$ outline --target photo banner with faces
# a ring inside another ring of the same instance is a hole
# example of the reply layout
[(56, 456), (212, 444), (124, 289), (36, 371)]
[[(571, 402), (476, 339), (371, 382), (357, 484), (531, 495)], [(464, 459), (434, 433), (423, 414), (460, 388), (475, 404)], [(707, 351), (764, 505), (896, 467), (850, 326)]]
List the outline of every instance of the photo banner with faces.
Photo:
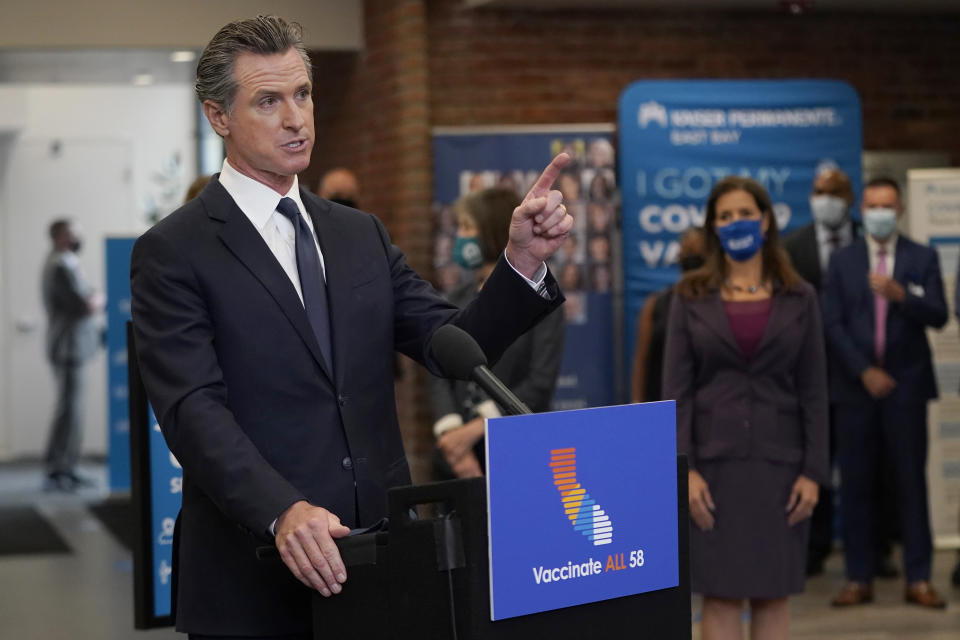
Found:
[(841, 168), (850, 178), (857, 196), (861, 187), (862, 121), (860, 101), (854, 89), (844, 82), (824, 80), (669, 80), (633, 82), (620, 96), (618, 119), (624, 267), (624, 343), (627, 363), (632, 362), (637, 316), (649, 295), (671, 286), (679, 276), (677, 261), (680, 237), (687, 229), (703, 225), (707, 198), (714, 184), (728, 175), (748, 176), (760, 182), (770, 194), (781, 235), (811, 222), (809, 200), (815, 175), (827, 168)]
[(575, 127), (536, 127), (526, 131), (515, 128), (486, 130), (449, 128), (435, 131), (433, 139), (435, 244), (434, 279), (439, 290), (446, 293), (471, 280), (473, 274), (452, 261), (457, 225), (454, 203), (462, 196), (483, 188), (502, 187), (513, 189), (522, 199), (555, 155), (564, 150), (573, 158), (553, 187), (563, 192), (566, 206), (576, 221), (567, 241), (548, 264), (567, 299), (563, 307), (567, 322), (563, 357), (552, 409), (561, 410), (611, 405), (615, 400), (613, 294), (614, 267), (611, 248), (617, 221), (614, 154), (610, 125)]

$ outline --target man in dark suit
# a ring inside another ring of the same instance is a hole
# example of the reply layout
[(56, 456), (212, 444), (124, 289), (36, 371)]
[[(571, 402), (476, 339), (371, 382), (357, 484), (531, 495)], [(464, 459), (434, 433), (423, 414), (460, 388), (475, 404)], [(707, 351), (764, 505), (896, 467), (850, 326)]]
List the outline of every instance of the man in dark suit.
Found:
[(810, 205), (813, 222), (797, 229), (784, 237), (783, 243), (797, 272), (819, 292), (831, 256), (836, 250), (849, 245), (856, 238), (857, 229), (849, 214), (854, 201), (853, 187), (849, 177), (842, 170), (834, 168), (823, 171), (816, 176), (810, 198)]
[[(377, 218), (321, 199), (298, 187), (297, 174), (308, 166), (314, 137), (311, 68), (296, 25), (271, 16), (231, 23), (215, 34), (198, 61), (196, 89), (208, 121), (223, 139), (227, 156), (222, 170), (197, 197), (144, 234), (135, 245), (131, 265), (132, 305), (138, 357), (147, 391), (169, 447), (183, 467), (183, 502), (177, 534), (177, 628), (195, 637), (310, 638), (309, 588), (329, 597), (350, 586), (334, 540), (354, 527), (371, 525), (386, 513), (386, 489), (411, 480), (398, 429), (393, 389), (393, 356), (395, 349), (437, 370), (424, 349), (436, 328), (451, 321), (473, 334), (492, 361), (515, 339), (563, 301), (545, 264), (574, 224), (552, 184), (569, 157), (559, 155), (513, 214), (507, 248), (475, 303), (459, 312), (411, 270)], [(255, 550), (266, 541), (275, 541), (283, 563), (257, 560)]]
[(45, 262), (42, 277), (42, 295), (47, 317), (46, 340), (46, 354), (53, 370), (56, 383), (56, 402), (45, 455), (47, 490), (71, 491), (79, 487), (92, 486), (92, 481), (79, 475), (76, 470), (82, 438), (84, 379), (83, 369), (87, 360), (94, 355), (99, 345), (99, 331), (93, 315), (104, 307), (104, 297), (87, 283), (81, 271), (79, 261), (80, 239), (71, 221), (62, 219), (53, 222), (48, 230), (53, 247)]
[(930, 585), (932, 546), (926, 486), (927, 430), (927, 402), (938, 395), (926, 332), (928, 327), (942, 327), (948, 319), (937, 253), (897, 233), (896, 224), (903, 211), (897, 183), (884, 177), (869, 182), (864, 189), (862, 208), (866, 237), (833, 254), (822, 298), (826, 339), (836, 367), (831, 376), (831, 397), (836, 404), (836, 429), (843, 510), (843, 537), (848, 584), (833, 601), (834, 606), (849, 606), (873, 601), (872, 580), (875, 575), (874, 534), (878, 509), (876, 474), (882, 451), (887, 453), (894, 467), (904, 552), (904, 570), (907, 582), (905, 601), (927, 607), (942, 608), (946, 604)]
[[(846, 173), (834, 168), (820, 172), (815, 179), (810, 197), (810, 207), (813, 221), (785, 236), (783, 244), (796, 271), (819, 292), (830, 258), (835, 251), (849, 245), (856, 236), (857, 229), (849, 214), (854, 201), (853, 185)], [(827, 484), (821, 487), (820, 498), (812, 516), (807, 563), (807, 575), (822, 574), (824, 562), (832, 550), (833, 542), (833, 491), (828, 477)], [(834, 457), (834, 437), (832, 426), (829, 439), (831, 464)]]

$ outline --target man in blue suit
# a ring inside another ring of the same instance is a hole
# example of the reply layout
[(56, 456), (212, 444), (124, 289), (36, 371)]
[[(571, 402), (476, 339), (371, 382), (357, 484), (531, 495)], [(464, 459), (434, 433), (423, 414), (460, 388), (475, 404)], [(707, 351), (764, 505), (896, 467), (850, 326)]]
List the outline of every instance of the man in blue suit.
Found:
[(944, 326), (947, 312), (937, 253), (897, 233), (897, 222), (903, 212), (898, 184), (889, 178), (877, 178), (865, 185), (862, 201), (863, 224), (866, 235), (832, 255), (822, 299), (826, 339), (831, 355), (831, 399), (837, 403), (836, 424), (843, 516), (843, 535), (848, 583), (834, 599), (833, 606), (849, 606), (873, 601), (872, 581), (876, 572), (874, 546), (878, 500), (876, 479), (878, 462), (884, 450), (894, 464), (903, 542), (907, 602), (931, 608), (944, 608), (945, 603), (930, 585), (932, 546), (926, 486), (927, 431), (927, 402), (938, 396), (926, 328)]
[[(399, 351), (439, 372), (425, 351), (431, 335), (441, 325), (453, 322), (473, 334), (491, 361), (564, 300), (543, 262), (560, 246), (573, 224), (559, 192), (549, 189), (569, 157), (557, 156), (512, 216), (507, 247), (475, 302), (459, 311), (414, 272), (375, 216), (319, 198), (298, 185), (297, 174), (308, 167), (314, 139), (311, 66), (297, 26), (273, 15), (226, 24), (212, 39), (198, 61), (196, 89), (207, 119), (225, 143), (226, 161), (201, 194), (148, 231), (136, 242), (131, 261), (132, 308), (138, 359), (148, 395), (169, 447), (183, 467), (183, 504), (175, 536), (176, 627), (194, 638), (311, 638), (310, 588), (328, 597), (350, 587), (334, 540), (355, 527), (370, 525), (386, 514), (386, 489), (411, 481), (398, 427), (393, 390), (394, 352)], [(257, 560), (256, 548), (274, 541), (284, 563)]]

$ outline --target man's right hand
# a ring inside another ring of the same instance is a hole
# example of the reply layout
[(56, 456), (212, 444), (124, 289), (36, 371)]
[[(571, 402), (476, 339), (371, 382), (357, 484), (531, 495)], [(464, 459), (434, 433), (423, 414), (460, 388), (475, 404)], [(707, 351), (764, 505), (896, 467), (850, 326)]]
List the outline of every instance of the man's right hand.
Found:
[(326, 597), (341, 592), (341, 584), (346, 581), (346, 571), (334, 539), (349, 535), (349, 528), (341, 524), (338, 517), (325, 509), (312, 505), (305, 501), (298, 501), (281, 514), (277, 520), (275, 541), (281, 557), (288, 568), (303, 584), (316, 590)]
[(885, 371), (879, 367), (873, 366), (867, 368), (863, 373), (861, 377), (862, 382), (867, 391), (873, 398), (878, 399), (884, 398), (890, 394), (896, 386), (896, 381)]
[(696, 470), (689, 470), (688, 475), (688, 492), (690, 513), (696, 525), (703, 531), (708, 531), (713, 528), (715, 521), (713, 513), (716, 509), (707, 484), (703, 477)]

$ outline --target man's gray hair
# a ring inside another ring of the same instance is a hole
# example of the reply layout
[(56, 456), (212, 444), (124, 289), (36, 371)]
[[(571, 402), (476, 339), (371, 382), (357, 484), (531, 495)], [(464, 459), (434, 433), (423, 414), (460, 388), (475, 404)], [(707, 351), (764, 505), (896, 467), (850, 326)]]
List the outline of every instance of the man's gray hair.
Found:
[(288, 21), (278, 16), (258, 16), (254, 18), (231, 22), (220, 29), (203, 50), (197, 65), (195, 91), (200, 102), (210, 100), (220, 105), (228, 112), (232, 111), (237, 85), (233, 70), (237, 56), (243, 53), (252, 53), (261, 55), (282, 54), (292, 47), (299, 53), (304, 62), (308, 76), (312, 81), (312, 65), (302, 41), (302, 27), (297, 23)]

